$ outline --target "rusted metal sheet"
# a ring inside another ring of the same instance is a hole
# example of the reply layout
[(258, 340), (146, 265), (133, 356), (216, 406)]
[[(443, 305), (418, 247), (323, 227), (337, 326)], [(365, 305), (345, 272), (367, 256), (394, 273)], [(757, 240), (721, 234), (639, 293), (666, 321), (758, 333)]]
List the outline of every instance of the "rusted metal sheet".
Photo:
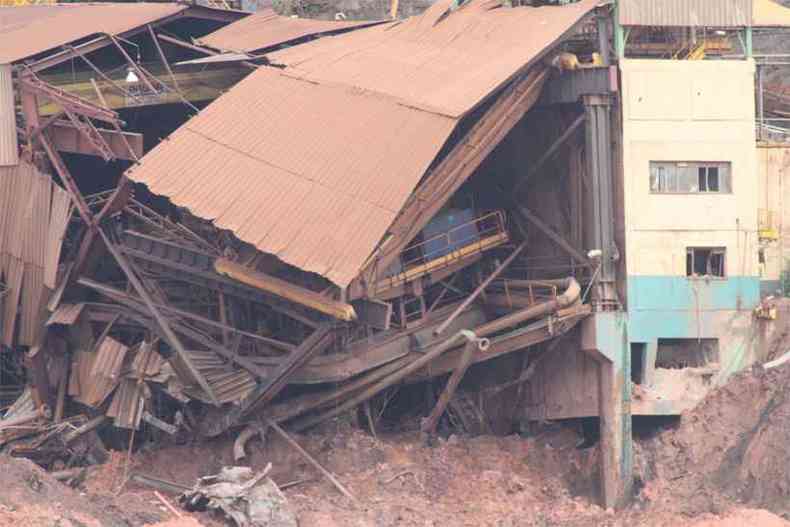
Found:
[(725, 27), (745, 27), (752, 24), (752, 0), (664, 0), (660, 1), (652, 0), (619, 0), (619, 19), (621, 24), (631, 26), (702, 26)]
[[(291, 265), (322, 275), (342, 287), (351, 283), (463, 115), (513, 77), (521, 73), (599, 2), (588, 0), (562, 7), (496, 9), (484, 0), (475, 0), (441, 19), (450, 2), (444, 0), (421, 15), (393, 27), (375, 27), (309, 43), (271, 56), (296, 67), (287, 69), (259, 68), (151, 151), (127, 175), (174, 202)], [(287, 53), (303, 48), (307, 50), (295, 56)]]
[(11, 65), (7, 63), (5, 64), (0, 64), (0, 166), (16, 165), (19, 161), (14, 98)]
[(96, 407), (102, 403), (118, 385), (121, 379), (122, 370), (128, 347), (108, 336), (102, 341), (93, 357), (88, 381), (81, 384), (79, 400), (85, 404)]
[(455, 120), (400, 105), (389, 99), (335, 85), (319, 85), (293, 79), (272, 68), (260, 68), (162, 142), (126, 173), (131, 180), (146, 184), (152, 192), (168, 196), (175, 204), (189, 208), (194, 215), (213, 220), (216, 226), (233, 231), (239, 238), (297, 267), (320, 274), (342, 286), (353, 278), (453, 129)]
[(287, 65), (286, 73), (314, 82), (343, 84), (393, 97), (409, 105), (454, 117), (467, 113), (500, 87), (537, 60), (577, 23), (599, 4), (601, 0), (585, 0), (562, 6), (501, 8), (501, 3), (488, 0), (472, 0), (459, 9), (450, 12), (454, 0), (440, 0), (419, 16), (410, 18), (393, 26), (379, 26), (329, 39), (324, 39), (274, 52), (268, 56), (272, 62)]
[(266, 49), (307, 37), (332, 34), (368, 26), (382, 22), (370, 21), (330, 21), (310, 19), (292, 18), (278, 15), (271, 9), (265, 9), (243, 19), (228, 25), (200, 39), (199, 43), (209, 47), (224, 51), (248, 52)]
[(130, 429), (138, 429), (140, 424), (144, 408), (145, 399), (144, 394), (145, 390), (144, 385), (139, 383), (134, 379), (122, 379), (119, 384), (106, 413), (107, 417), (113, 418), (115, 427)]
[(81, 303), (75, 304), (68, 304), (64, 303), (59, 305), (49, 318), (46, 323), (47, 326), (55, 324), (64, 325), (71, 325), (75, 323), (81, 315), (86, 304)]
[(3, 329), (3, 342), (10, 346), (14, 333), (13, 329), (18, 322), (20, 327), (18, 344), (33, 345), (43, 320), (43, 308), (49, 292), (54, 286), (61, 245), (71, 211), (70, 201), (66, 192), (52, 182), (51, 178), (41, 173), (30, 164), (23, 162), (16, 166), (0, 167), (0, 275), (4, 275), (8, 291), (4, 298)]
[(189, 9), (187, 5), (171, 3), (124, 3), (95, 4), (65, 4), (41, 6), (7, 7), (0, 8), (0, 63), (11, 63), (96, 34), (116, 35)]

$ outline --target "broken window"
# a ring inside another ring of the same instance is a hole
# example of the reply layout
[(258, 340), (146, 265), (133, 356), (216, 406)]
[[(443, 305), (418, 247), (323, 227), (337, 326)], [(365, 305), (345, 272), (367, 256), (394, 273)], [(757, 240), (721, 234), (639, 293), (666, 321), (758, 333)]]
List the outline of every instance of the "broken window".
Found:
[(726, 277), (726, 248), (707, 248), (693, 247), (687, 248), (686, 269), (686, 275), (690, 277), (702, 277), (706, 276), (713, 277)]
[(650, 192), (655, 193), (674, 193), (678, 194), (695, 193), (731, 193), (731, 171), (729, 162), (708, 163), (696, 162), (650, 162)]

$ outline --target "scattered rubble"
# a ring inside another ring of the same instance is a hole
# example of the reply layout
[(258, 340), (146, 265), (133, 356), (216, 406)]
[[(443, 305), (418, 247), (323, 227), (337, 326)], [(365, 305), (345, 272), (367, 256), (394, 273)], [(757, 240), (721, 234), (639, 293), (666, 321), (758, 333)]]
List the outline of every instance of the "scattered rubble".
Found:
[(275, 483), (267, 477), (271, 467), (270, 463), (261, 473), (255, 474), (249, 467), (224, 467), (217, 475), (201, 477), (194, 488), (180, 496), (179, 501), (188, 510), (218, 510), (228, 517), (238, 527), (297, 527), (296, 517), (285, 497)]

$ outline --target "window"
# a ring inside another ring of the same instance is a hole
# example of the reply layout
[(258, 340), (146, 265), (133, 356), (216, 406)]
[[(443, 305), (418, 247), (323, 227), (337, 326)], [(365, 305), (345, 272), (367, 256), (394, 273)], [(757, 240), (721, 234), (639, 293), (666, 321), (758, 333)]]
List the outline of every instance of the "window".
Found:
[(687, 248), (686, 269), (686, 275), (690, 277), (718, 277), (722, 278), (726, 276), (726, 248)]
[(695, 193), (731, 193), (731, 171), (729, 162), (650, 162), (650, 192), (655, 193), (674, 193), (678, 194)]

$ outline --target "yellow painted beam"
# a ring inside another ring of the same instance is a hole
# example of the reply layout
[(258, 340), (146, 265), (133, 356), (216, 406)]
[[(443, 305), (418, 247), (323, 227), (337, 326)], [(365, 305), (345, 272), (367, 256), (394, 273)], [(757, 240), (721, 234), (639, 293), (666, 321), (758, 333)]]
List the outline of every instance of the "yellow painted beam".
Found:
[(285, 281), (281, 279), (248, 268), (224, 258), (220, 258), (214, 261), (214, 269), (220, 274), (244, 284), (268, 293), (344, 321), (351, 321), (357, 318), (354, 307), (349, 304), (328, 298), (318, 293)]

